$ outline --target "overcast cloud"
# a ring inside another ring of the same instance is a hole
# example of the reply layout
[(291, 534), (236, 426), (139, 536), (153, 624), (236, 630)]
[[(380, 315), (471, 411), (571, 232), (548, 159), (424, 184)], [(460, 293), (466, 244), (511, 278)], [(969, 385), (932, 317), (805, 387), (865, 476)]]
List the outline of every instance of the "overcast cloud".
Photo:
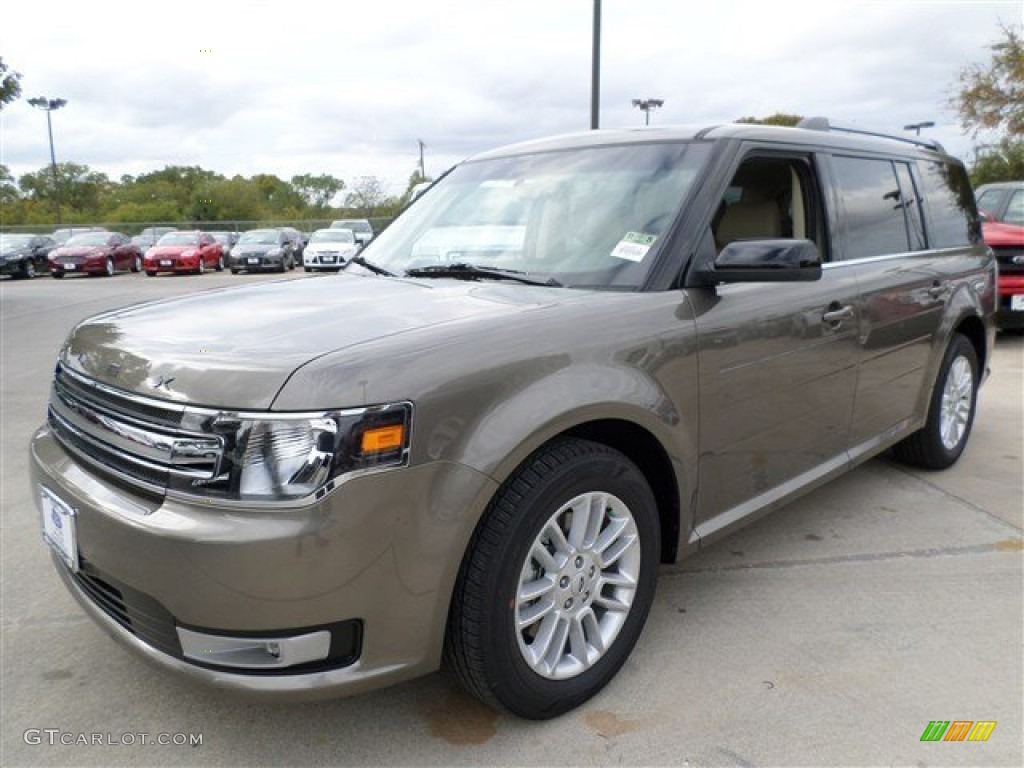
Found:
[[(172, 165), (195, 165), (227, 175), (329, 173), (349, 181), (360, 175), (378, 175), (397, 194), (418, 164), (418, 138), (426, 142), (426, 172), (434, 176), (467, 155), (507, 143), (589, 128), (592, 0), (366, 0), (326, 2), (82, 3), (13, 1), (1, 12), (0, 57), (22, 75), (23, 96), (64, 97), (69, 105), (53, 115), (57, 160), (82, 163), (115, 179)], [(601, 127), (637, 126), (644, 116), (630, 105), (639, 96), (665, 99), (651, 121), (659, 125), (725, 122), (779, 111), (828, 116), (838, 124), (899, 132), (904, 124), (931, 119), (938, 126), (925, 132), (965, 159), (972, 144), (946, 105), (961, 66), (986, 60), (1000, 24), (1022, 22), (1021, 0), (986, 2), (850, 2), (603, 0)], [(45, 118), (22, 99), (0, 111), (0, 161), (17, 177), (49, 162)]]

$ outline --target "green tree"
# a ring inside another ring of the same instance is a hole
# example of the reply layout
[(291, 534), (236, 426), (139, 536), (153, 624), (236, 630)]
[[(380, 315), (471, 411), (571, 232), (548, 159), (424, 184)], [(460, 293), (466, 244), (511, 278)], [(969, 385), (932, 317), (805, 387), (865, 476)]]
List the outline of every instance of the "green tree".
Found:
[(988, 46), (991, 54), (988, 63), (972, 63), (959, 72), (959, 89), (949, 105), (958, 112), (964, 131), (976, 136), (981, 130), (998, 130), (1012, 137), (1024, 136), (1024, 41), (1021, 27), (1001, 25), (1001, 39)]
[(17, 99), (21, 93), (21, 86), (20, 84), (21, 74), (8, 68), (0, 56), (0, 110), (5, 105)]
[(51, 166), (46, 166), (35, 172), (22, 175), (18, 181), (22, 194), (31, 199), (38, 200), (53, 201), (59, 188), (59, 197), (62, 207), (66, 207), (72, 215), (99, 218), (102, 212), (104, 199), (111, 192), (111, 182), (105, 173), (90, 170), (89, 166), (68, 162), (57, 163), (56, 181)]
[(7, 165), (0, 164), (0, 201), (5, 207), (15, 202), (20, 196), (14, 178)]
[(997, 144), (976, 148), (976, 158), (970, 170), (971, 181), (975, 186), (992, 182), (1024, 179), (1024, 140), (1006, 138)]
[(341, 179), (328, 174), (313, 175), (309, 174), (302, 174), (291, 177), (291, 185), (294, 191), (303, 199), (305, 203), (319, 213), (325, 212), (329, 207), (331, 202), (338, 193), (345, 189), (345, 182)]
[(778, 112), (763, 118), (757, 118), (750, 116), (737, 119), (735, 123), (770, 125), (790, 127), (795, 127), (803, 118), (802, 116), (788, 113)]
[(127, 202), (145, 203), (157, 200), (173, 199), (180, 214), (182, 217), (195, 199), (198, 188), (213, 181), (224, 180), (224, 176), (195, 166), (166, 166), (161, 170), (138, 175), (130, 185), (125, 185), (123, 200)]
[(197, 187), (186, 211), (187, 218), (197, 221), (250, 221), (265, 218), (264, 202), (259, 187), (238, 174), (230, 179), (217, 179), (209, 181)]
[(304, 206), (304, 200), (289, 183), (272, 174), (255, 174), (249, 182), (256, 189), (263, 202), (263, 207), (270, 216), (284, 217), (298, 214)]

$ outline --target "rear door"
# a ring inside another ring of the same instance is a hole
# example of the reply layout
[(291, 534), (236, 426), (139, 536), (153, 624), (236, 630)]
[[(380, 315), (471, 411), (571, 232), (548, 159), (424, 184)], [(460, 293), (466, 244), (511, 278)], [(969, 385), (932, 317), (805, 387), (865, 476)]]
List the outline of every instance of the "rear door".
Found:
[(950, 167), (937, 163), (900, 159), (836, 154), (830, 158), (830, 167), (842, 214), (834, 251), (838, 267), (854, 271), (860, 288), (859, 333), (862, 350), (859, 377), (850, 436), (851, 454), (857, 456), (891, 440), (924, 417), (944, 309), (961, 275), (977, 268), (976, 254), (972, 250), (963, 207), (973, 198), (967, 185), (964, 198), (951, 188)]
[[(700, 432), (699, 489), (696, 532), (704, 544), (756, 510), (765, 511), (790, 491), (844, 469), (858, 362), (858, 285), (853, 269), (826, 269), (818, 282), (740, 283), (693, 290), (699, 341)], [(807, 151), (782, 152), (750, 147), (736, 168), (705, 238), (707, 248), (718, 250), (738, 239), (792, 238), (813, 240), (826, 259), (830, 251), (828, 216), (815, 157)]]

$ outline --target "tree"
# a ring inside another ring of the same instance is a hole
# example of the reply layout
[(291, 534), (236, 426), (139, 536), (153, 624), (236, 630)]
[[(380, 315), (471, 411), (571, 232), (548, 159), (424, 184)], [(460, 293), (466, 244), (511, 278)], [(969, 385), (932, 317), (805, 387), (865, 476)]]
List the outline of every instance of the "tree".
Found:
[(1024, 41), (1021, 28), (1000, 24), (1002, 36), (1000, 40), (988, 46), (992, 56), (986, 64), (976, 63), (969, 65), (959, 72), (960, 89), (950, 101), (950, 106), (959, 113), (963, 130), (975, 136), (982, 130), (999, 130), (1012, 137), (1024, 137)]
[(2, 57), (0, 57), (0, 110), (5, 105), (17, 99), (21, 93), (21, 86), (20, 84), (21, 74), (12, 70), (8, 71), (8, 66), (4, 63)]
[(997, 144), (976, 148), (977, 155), (970, 171), (971, 180), (974, 186), (992, 182), (1024, 179), (1024, 140), (1015, 140), (1007, 138)]
[(308, 174), (292, 176), (291, 184), (295, 192), (301, 196), (307, 205), (321, 212), (326, 210), (336, 195), (345, 188), (345, 182), (341, 179), (325, 174), (316, 175)]
[(10, 172), (9, 167), (0, 163), (0, 201), (6, 206), (19, 199), (19, 192), (17, 187), (14, 182), (14, 178)]
[(344, 205), (359, 215), (366, 217), (373, 217), (388, 201), (381, 182), (376, 176), (362, 176), (357, 178), (356, 182), (346, 196)]
[(763, 118), (756, 118), (751, 116), (738, 119), (734, 122), (745, 124), (755, 124), (794, 127), (804, 118), (800, 115), (778, 112)]
[[(60, 200), (71, 212), (95, 217), (101, 215), (106, 195), (110, 195), (111, 183), (105, 173), (90, 170), (89, 166), (68, 162), (57, 163), (56, 184), (59, 184)], [(35, 200), (53, 201), (57, 191), (53, 171), (49, 165), (36, 172), (22, 175), (18, 181), (20, 189), (25, 196)]]

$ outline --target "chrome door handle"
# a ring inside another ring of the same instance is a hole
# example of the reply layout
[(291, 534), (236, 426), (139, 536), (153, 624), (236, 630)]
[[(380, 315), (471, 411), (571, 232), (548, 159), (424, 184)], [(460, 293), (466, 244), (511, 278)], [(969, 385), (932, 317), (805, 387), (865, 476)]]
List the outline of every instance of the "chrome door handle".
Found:
[(847, 305), (842, 307), (832, 308), (822, 314), (822, 320), (826, 323), (836, 325), (846, 320), (853, 319), (855, 314), (853, 306)]

